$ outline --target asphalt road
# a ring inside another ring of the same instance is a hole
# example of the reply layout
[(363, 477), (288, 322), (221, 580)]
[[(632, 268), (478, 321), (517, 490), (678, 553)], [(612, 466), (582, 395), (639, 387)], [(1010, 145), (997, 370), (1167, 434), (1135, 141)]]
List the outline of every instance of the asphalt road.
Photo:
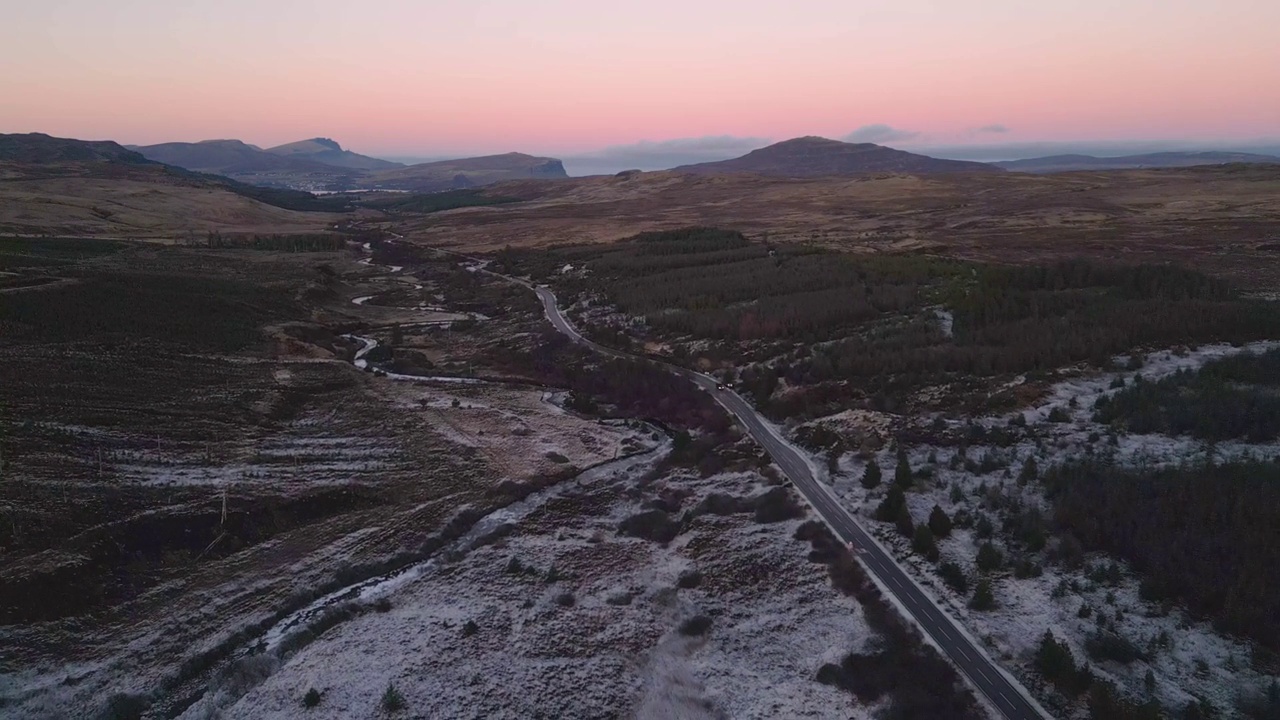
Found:
[[(719, 389), (717, 380), (707, 375), (667, 363), (667, 369), (690, 380), (709, 393), (739, 420), (841, 539), (852, 546), (863, 565), (894, 597), (918, 625), (1002, 716), (1011, 720), (1039, 720), (1046, 717), (1025, 695), (1018, 685), (998, 668), (959, 627), (956, 622), (931, 601), (905, 571), (837, 501), (828, 488), (817, 480), (808, 464), (797, 450), (777, 434), (741, 396), (729, 389)], [(550, 289), (505, 276), (500, 276), (532, 287), (540, 300), (548, 319), (558, 331), (604, 355), (616, 357), (639, 357), (597, 344), (582, 336), (560, 311), (554, 294)]]

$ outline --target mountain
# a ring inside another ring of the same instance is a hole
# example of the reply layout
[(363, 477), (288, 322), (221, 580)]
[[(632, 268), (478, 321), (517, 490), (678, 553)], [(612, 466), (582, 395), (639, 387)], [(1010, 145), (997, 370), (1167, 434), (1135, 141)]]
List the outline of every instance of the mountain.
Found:
[(1280, 157), (1262, 154), (1212, 151), (1202, 152), (1167, 152), (1111, 157), (1101, 157), (1078, 154), (1061, 155), (991, 163), (996, 166), (1007, 170), (1030, 173), (1047, 173), (1088, 170), (1183, 167), (1235, 163), (1280, 163)]
[(424, 163), (375, 173), (368, 176), (369, 188), (428, 192), (475, 187), (509, 180), (526, 179), (555, 179), (568, 177), (561, 160), (512, 152), (504, 154)]
[(199, 172), (214, 173), (255, 185), (306, 190), (382, 189), (427, 192), (474, 187), (507, 180), (538, 178), (563, 178), (568, 176), (559, 160), (516, 153), (431, 162), (408, 166), (361, 155), (343, 149), (335, 141), (325, 138), (313, 138), (264, 150), (237, 140), (215, 140), (193, 143), (169, 143), (133, 148), (149, 159)]
[(342, 148), (336, 141), (326, 138), (314, 138), (266, 149), (266, 152), (280, 156), (311, 161), (344, 168), (363, 170), (385, 170), (404, 166), (403, 164), (361, 155)]
[(0, 162), (40, 165), (118, 163), (144, 166), (149, 161), (140, 154), (111, 141), (86, 141), (54, 137), (40, 133), (0, 135)]
[(291, 158), (273, 154), (238, 140), (209, 140), (194, 143), (173, 142), (134, 148), (149, 159), (192, 170), (225, 174), (249, 173), (278, 170), (308, 171), (316, 169), (317, 165), (300, 158)]
[(687, 165), (674, 168), (677, 172), (701, 174), (750, 173), (773, 176), (798, 177), (843, 176), (865, 173), (884, 173), (923, 174), (965, 172), (992, 172), (1000, 169), (984, 163), (938, 159), (868, 143), (847, 143), (819, 137), (802, 137), (781, 142), (755, 150), (743, 156), (728, 160)]
[(0, 232), (171, 238), (213, 230), (236, 232), (321, 232), (336, 217), (328, 212), (350, 209), (338, 198), (317, 198), (309, 193), (253, 186), (218, 175), (205, 174), (163, 164), (113, 142), (57, 138), (39, 133), (0, 135)]

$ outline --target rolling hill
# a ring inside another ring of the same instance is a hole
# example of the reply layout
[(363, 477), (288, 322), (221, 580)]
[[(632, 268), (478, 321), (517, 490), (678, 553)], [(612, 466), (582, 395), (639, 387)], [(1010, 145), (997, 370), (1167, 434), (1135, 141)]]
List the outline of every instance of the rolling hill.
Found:
[(939, 159), (868, 143), (849, 143), (813, 136), (788, 140), (755, 150), (743, 156), (727, 160), (674, 167), (675, 172), (702, 174), (750, 173), (772, 176), (801, 178), (831, 176), (847, 176), (868, 173), (930, 174), (964, 172), (997, 172), (1001, 169), (985, 163)]
[(362, 155), (344, 149), (336, 142), (327, 138), (314, 138), (309, 140), (305, 140), (269, 148), (264, 152), (283, 157), (314, 162), (332, 166), (360, 170), (385, 170), (402, 167), (403, 164)]
[(264, 150), (237, 140), (217, 140), (192, 143), (169, 143), (134, 148), (147, 158), (194, 171), (217, 174), (260, 186), (306, 190), (330, 190), (379, 189), (418, 192), (433, 192), (476, 187), (509, 180), (540, 178), (554, 179), (568, 177), (560, 160), (514, 153), (431, 162), (407, 166), (343, 150), (338, 143), (326, 138), (314, 138)]
[(512, 152), (504, 154), (424, 163), (376, 173), (368, 177), (369, 187), (381, 189), (429, 192), (476, 187), (511, 180), (568, 178), (567, 174), (560, 160)]
[(109, 141), (84, 141), (37, 134), (0, 134), (0, 233), (35, 234), (109, 235), (116, 237), (171, 237), (214, 230), (236, 232), (313, 232), (322, 230), (337, 217), (327, 211), (342, 210), (342, 202), (313, 197), (307, 193), (250, 186), (221, 176), (202, 174), (150, 160), (139, 153)]
[(193, 171), (218, 174), (244, 182), (264, 186), (309, 190), (348, 187), (365, 171), (318, 162), (305, 156), (273, 153), (238, 140), (211, 140), (194, 143), (178, 142), (133, 147), (148, 159)]
[(991, 163), (1006, 170), (1030, 173), (1048, 173), (1087, 170), (1186, 167), (1204, 165), (1216, 165), (1232, 163), (1257, 163), (1280, 164), (1280, 157), (1251, 153), (1206, 151), (1202, 152), (1167, 152), (1111, 157), (1101, 157), (1078, 154), (1061, 155)]

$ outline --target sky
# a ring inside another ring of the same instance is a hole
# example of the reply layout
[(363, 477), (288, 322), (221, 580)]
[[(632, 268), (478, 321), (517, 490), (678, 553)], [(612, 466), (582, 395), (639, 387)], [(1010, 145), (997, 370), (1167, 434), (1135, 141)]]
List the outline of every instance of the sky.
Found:
[(566, 162), (636, 167), (730, 157), (774, 141), (804, 135), (875, 142), (903, 148), (1008, 154), (1015, 148), (1163, 146), (1182, 143), (1240, 147), (1280, 140), (1280, 3), (1275, 0), (775, 0), (381, 0), (373, 4), (336, 0), (45, 0), (7, 3), (0, 26), (0, 132), (33, 132), (136, 144), (235, 137), (264, 147), (315, 136), (331, 137), (357, 152), (386, 157), (439, 157), (517, 151), (566, 157)]

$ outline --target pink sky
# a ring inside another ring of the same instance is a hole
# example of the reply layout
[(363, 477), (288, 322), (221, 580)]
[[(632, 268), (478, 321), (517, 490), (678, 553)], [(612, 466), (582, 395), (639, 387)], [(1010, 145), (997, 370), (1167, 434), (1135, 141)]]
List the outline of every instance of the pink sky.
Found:
[[(0, 132), (36, 132), (137, 143), (234, 137), (265, 146), (318, 135), (331, 137), (358, 151), (376, 154), (446, 154), (512, 150), (567, 153), (642, 140), (727, 135), (780, 139), (810, 133), (840, 138), (861, 125), (883, 124), (914, 133), (917, 143), (1049, 140), (1188, 139), (1224, 140), (1280, 137), (1280, 6), (1276, 0), (871, 0), (648, 0), (642, 3), (563, 0), (386, 0), (374, 3), (326, 0), (45, 0), (6, 8), (0, 30)], [(976, 131), (992, 124), (1009, 128), (1001, 133)]]

